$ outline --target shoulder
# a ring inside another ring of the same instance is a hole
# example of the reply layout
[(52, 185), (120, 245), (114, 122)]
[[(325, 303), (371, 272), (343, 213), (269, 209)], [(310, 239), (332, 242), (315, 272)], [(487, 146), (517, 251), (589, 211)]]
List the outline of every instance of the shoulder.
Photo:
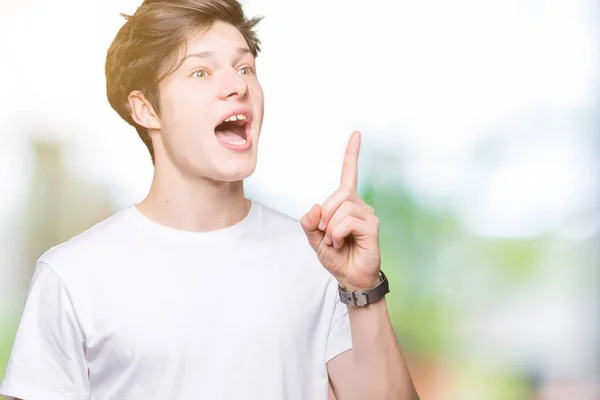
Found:
[(61, 275), (61, 272), (66, 272), (76, 266), (80, 267), (89, 261), (110, 253), (123, 244), (128, 235), (127, 225), (125, 219), (127, 213), (130, 207), (119, 210), (107, 218), (101, 221), (79, 234), (64, 242), (52, 247), (42, 254), (38, 261), (51, 267), (57, 274)]

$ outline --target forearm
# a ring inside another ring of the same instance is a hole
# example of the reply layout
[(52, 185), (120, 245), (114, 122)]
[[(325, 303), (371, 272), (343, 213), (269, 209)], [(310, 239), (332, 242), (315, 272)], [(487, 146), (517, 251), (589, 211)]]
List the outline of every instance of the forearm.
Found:
[(352, 354), (354, 367), (357, 399), (389, 400), (414, 400), (418, 399), (404, 358), (392, 327), (388, 312), (386, 300), (385, 298), (366, 307), (348, 307), (351, 327), (353, 349)]

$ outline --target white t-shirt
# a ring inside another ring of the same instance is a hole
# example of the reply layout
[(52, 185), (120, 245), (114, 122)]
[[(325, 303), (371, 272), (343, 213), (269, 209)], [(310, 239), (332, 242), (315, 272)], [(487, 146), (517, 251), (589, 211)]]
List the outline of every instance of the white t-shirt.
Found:
[(253, 201), (251, 210), (244, 220), (226, 229), (205, 233), (185, 232), (159, 225), (144, 217), (133, 204), (72, 239), (49, 250), (38, 261), (4, 378), (0, 387), (0, 394), (31, 400), (79, 400), (278, 399), (326, 399), (328, 381), (326, 362), (352, 347), (347, 307), (339, 301), (336, 281), (319, 262), (298, 221)]

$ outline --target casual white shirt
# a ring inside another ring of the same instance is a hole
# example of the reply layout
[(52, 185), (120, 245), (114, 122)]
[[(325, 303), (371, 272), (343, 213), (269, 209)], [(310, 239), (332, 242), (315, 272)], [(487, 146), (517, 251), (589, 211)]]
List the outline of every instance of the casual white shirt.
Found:
[(249, 214), (239, 223), (221, 230), (203, 233), (180, 231), (154, 223), (141, 214), (135, 205), (125, 208), (76, 237), (49, 250), (38, 260), (4, 378), (0, 386), (0, 394), (30, 400), (53, 400), (250, 399), (326, 399), (328, 382), (326, 362), (352, 347), (347, 307), (339, 301), (336, 281), (319, 262), (298, 221), (253, 201)]

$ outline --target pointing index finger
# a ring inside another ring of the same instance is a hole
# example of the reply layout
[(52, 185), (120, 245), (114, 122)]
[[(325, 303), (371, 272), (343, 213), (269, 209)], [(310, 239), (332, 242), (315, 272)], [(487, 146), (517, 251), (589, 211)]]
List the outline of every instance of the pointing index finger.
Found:
[(359, 131), (354, 131), (350, 138), (347, 146), (342, 169), (341, 182), (340, 187), (345, 186), (353, 190), (357, 190), (358, 170), (358, 157), (360, 148), (361, 136)]

